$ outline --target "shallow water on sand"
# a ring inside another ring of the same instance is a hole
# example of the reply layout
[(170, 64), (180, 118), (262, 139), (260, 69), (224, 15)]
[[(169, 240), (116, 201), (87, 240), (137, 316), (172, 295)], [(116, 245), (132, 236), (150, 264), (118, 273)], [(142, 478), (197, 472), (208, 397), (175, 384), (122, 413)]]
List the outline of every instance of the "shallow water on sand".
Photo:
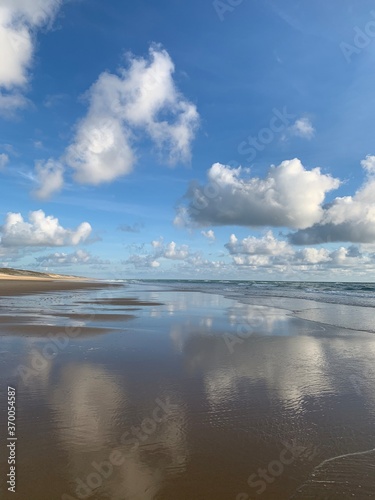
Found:
[[(293, 314), (281, 299), (268, 307), (267, 302), (243, 303), (216, 294), (176, 291), (149, 284), (100, 291), (86, 290), (0, 298), (0, 385), (1, 410), (0, 497), (27, 500), (109, 499), (118, 500), (181, 500), (318, 499), (375, 498), (374, 462), (375, 434), (375, 335), (367, 332), (344, 329), (329, 320), (327, 310), (320, 314), (309, 312), (320, 305), (310, 301), (303, 312)], [(6, 393), (8, 384), (17, 389), (17, 494), (9, 493), (6, 488)], [(139, 298), (144, 304), (115, 305), (121, 297)]]

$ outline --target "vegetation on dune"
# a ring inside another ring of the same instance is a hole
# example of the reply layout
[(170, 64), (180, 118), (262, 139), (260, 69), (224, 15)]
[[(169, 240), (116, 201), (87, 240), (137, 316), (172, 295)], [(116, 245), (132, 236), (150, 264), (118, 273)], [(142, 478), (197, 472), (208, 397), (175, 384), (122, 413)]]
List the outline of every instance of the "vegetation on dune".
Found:
[(12, 276), (17, 276), (44, 277), (50, 277), (50, 275), (46, 273), (42, 273), (34, 271), (26, 270), (21, 270), (10, 268), (0, 268), (0, 274), (2, 274)]

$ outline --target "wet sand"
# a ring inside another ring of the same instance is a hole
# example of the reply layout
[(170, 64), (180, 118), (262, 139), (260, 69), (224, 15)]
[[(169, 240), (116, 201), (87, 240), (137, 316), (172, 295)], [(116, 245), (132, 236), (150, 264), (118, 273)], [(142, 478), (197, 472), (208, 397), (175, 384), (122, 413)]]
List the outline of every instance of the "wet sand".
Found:
[(97, 282), (65, 280), (57, 280), (47, 279), (43, 280), (35, 278), (30, 278), (24, 279), (16, 277), (14, 278), (4, 278), (0, 279), (0, 296), (8, 296), (55, 292), (60, 291), (91, 289), (101, 289), (107, 286), (116, 286), (113, 284), (109, 284)]
[[(357, 317), (358, 331), (336, 326), (334, 318), (338, 313), (332, 305), (283, 300), (247, 303), (201, 292), (169, 291), (156, 286), (100, 287), (45, 289), (43, 284), (21, 296), (8, 294), (0, 296), (0, 359), (0, 400), (5, 402), (7, 384), (17, 389), (17, 493), (8, 493), (5, 485), (6, 451), (5, 405), (1, 406), (0, 498), (36, 500), (108, 499), (117, 500), (240, 500), (363, 499), (374, 498), (375, 398), (375, 336), (359, 326), (367, 325), (372, 312), (351, 308), (345, 314)], [(129, 308), (138, 310), (129, 316)]]

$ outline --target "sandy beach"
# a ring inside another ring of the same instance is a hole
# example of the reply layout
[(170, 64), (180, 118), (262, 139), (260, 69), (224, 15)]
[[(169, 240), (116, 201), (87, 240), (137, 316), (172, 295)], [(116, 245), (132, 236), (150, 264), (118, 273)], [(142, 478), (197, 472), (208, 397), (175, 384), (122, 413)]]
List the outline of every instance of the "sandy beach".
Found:
[[(112, 499), (253, 500), (372, 498), (374, 490), (375, 404), (373, 358), (375, 351), (375, 334), (359, 329), (368, 321), (361, 311), (341, 304), (326, 304), (311, 300), (260, 297), (246, 300), (230, 298), (224, 293), (204, 293), (202, 286), (189, 290), (146, 284), (116, 286), (85, 282), (2, 280), (0, 284), (0, 356), (1, 398), (5, 402), (7, 386), (15, 387), (17, 404), (16, 435), (18, 492), (10, 498), (33, 500)], [(335, 325), (334, 317), (349, 307), (348, 315), (356, 315), (359, 330), (349, 330)], [(1, 453), (0, 468), (6, 470), (6, 453)], [(0, 425), (6, 425), (3, 411)], [(1, 488), (1, 498), (8, 498)]]

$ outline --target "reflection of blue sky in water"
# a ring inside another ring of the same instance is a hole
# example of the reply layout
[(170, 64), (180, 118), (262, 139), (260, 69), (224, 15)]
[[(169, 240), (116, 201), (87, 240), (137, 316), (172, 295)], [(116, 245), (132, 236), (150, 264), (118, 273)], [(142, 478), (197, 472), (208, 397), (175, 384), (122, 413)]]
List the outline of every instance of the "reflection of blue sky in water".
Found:
[[(124, 453), (125, 461), (103, 485), (99, 491), (116, 500), (131, 498), (154, 499), (161, 490), (165, 499), (176, 498), (176, 491), (186, 491), (189, 499), (211, 494), (218, 499), (231, 498), (241, 491), (250, 473), (279, 455), (281, 443), (296, 437), (310, 453), (317, 447), (318, 454), (314, 461), (300, 460), (289, 474), (296, 479), (281, 478), (278, 487), (291, 494), (308, 478), (314, 467), (328, 458), (369, 449), (374, 446), (375, 388), (373, 374), (375, 338), (372, 334), (344, 331), (327, 326), (321, 331), (315, 323), (296, 318), (285, 309), (238, 303), (218, 295), (193, 292), (181, 293), (158, 290), (143, 292), (141, 287), (121, 291), (112, 296), (138, 296), (144, 300), (162, 301), (166, 305), (143, 307), (134, 313), (137, 317), (126, 324), (110, 322), (117, 329), (108, 334), (74, 339), (39, 371), (31, 377), (27, 387), (14, 379), (19, 388), (19, 427), (25, 439), (34, 444), (34, 436), (38, 436), (38, 446), (29, 446), (20, 456), (19, 470), (28, 470), (28, 476), (39, 477), (44, 458), (52, 455), (50, 471), (52, 487), (69, 491), (66, 485), (93, 472), (91, 462), (107, 460), (114, 448)], [(33, 357), (47, 343), (40, 338), (3, 337), (0, 370), (7, 380), (18, 364), (31, 365)], [(164, 423), (158, 424), (154, 433), (136, 450), (120, 441), (121, 435), (151, 415), (157, 398), (168, 398), (176, 405)], [(75, 299), (84, 300), (108, 295), (90, 291), (49, 300), (44, 297), (45, 310), (53, 319), (53, 312), (71, 308)], [(222, 337), (236, 335), (241, 323), (255, 328), (230, 351)], [(127, 308), (82, 304), (79, 311), (122, 312)], [(350, 375), (356, 375), (363, 384), (360, 395), (350, 381)], [(30, 297), (22, 303), (29, 314), (38, 299)], [(272, 498), (276, 491), (269, 487), (263, 498)]]

